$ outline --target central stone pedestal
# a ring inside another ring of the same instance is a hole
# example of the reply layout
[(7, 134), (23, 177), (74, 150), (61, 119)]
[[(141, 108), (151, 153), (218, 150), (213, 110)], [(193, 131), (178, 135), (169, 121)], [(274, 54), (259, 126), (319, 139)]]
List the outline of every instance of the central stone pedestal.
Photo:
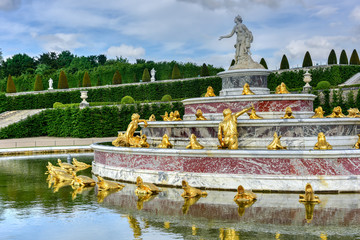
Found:
[(220, 96), (227, 96), (242, 95), (243, 87), (245, 83), (249, 84), (251, 90), (256, 94), (269, 94), (270, 90), (267, 87), (267, 76), (272, 72), (266, 69), (240, 69), (238, 70), (230, 70), (218, 73), (217, 75), (222, 78), (222, 89), (220, 92)]

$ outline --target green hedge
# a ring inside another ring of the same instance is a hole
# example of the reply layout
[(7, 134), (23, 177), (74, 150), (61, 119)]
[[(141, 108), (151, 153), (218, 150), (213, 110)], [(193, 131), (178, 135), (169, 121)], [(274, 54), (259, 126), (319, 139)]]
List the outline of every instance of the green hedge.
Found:
[(16, 123), (4, 128), (0, 129), (0, 139), (15, 138), (33, 137), (42, 136), (69, 137), (89, 138), (87, 137), (116, 137), (118, 131), (126, 131), (127, 127), (131, 120), (131, 115), (136, 112), (140, 114), (141, 119), (149, 119), (150, 115), (155, 113), (156, 119), (160, 120), (165, 111), (169, 112), (179, 110), (181, 117), (184, 113), (184, 108), (182, 102), (174, 102), (170, 103), (152, 104), (121, 105), (120, 107), (109, 107), (105, 106), (100, 108), (85, 108), (81, 110), (78, 108), (67, 108), (49, 109), (44, 111), (39, 114), (29, 117), (23, 121)]

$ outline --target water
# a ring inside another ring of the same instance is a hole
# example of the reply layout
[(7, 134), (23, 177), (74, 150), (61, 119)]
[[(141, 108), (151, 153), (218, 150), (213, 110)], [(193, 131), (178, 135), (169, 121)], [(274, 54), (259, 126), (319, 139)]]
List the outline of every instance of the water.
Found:
[[(45, 173), (47, 162), (56, 163), (57, 158), (49, 157), (40, 159), (0, 159), (0, 239), (47, 239), (88, 239), (154, 239), (158, 240), (165, 239), (360, 239), (360, 194), (318, 195), (322, 202), (313, 206), (313, 213), (310, 205), (307, 214), (304, 205), (298, 202), (298, 194), (264, 194), (258, 193), (258, 200), (251, 206), (239, 206), (232, 200), (236, 192), (216, 191), (208, 191), (208, 197), (196, 199), (186, 205), (180, 194), (184, 190), (171, 188), (163, 188), (163, 192), (151, 199), (140, 202), (134, 193), (135, 185), (127, 184), (121, 191), (110, 193), (106, 196), (98, 195), (97, 188), (89, 188), (78, 194), (68, 185), (57, 190), (48, 186)], [(91, 170), (88, 169), (77, 174), (91, 176)], [(77, 159), (91, 164), (92, 158), (80, 158)], [(66, 155), (61, 159), (66, 162)]]

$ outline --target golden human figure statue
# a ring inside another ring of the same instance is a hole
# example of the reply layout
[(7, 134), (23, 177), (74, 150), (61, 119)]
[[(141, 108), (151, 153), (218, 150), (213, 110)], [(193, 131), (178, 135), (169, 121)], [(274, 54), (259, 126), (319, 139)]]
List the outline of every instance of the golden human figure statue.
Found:
[(182, 119), (181, 119), (179, 111), (175, 110), (177, 111), (175, 111), (173, 117), (174, 115), (173, 121), (182, 121)]
[(149, 121), (156, 121), (156, 118), (154, 114), (152, 114), (149, 118), (148, 122)]
[(212, 87), (210, 86), (208, 86), (207, 91), (205, 95), (205, 97), (215, 97), (216, 96)]
[(136, 184), (137, 188), (135, 190), (135, 194), (138, 195), (155, 194), (157, 194), (163, 190), (160, 189), (155, 185), (151, 183), (147, 183), (143, 182), (142, 178), (139, 175), (136, 180)]
[(158, 146), (158, 148), (171, 148), (174, 146), (170, 143), (169, 138), (167, 134), (164, 134), (161, 142)]
[(134, 113), (133, 115), (132, 113), (131, 120), (132, 120), (128, 126), (126, 132), (124, 133), (119, 133), (117, 138), (112, 142), (113, 145), (117, 147), (122, 146), (128, 147), (131, 146), (137, 146), (141, 139), (141, 137), (133, 135), (138, 127), (138, 123), (143, 122), (144, 122), (144, 127), (147, 127), (147, 121), (143, 119), (140, 119), (140, 115), (136, 113)]
[(318, 196), (315, 196), (314, 193), (313, 189), (310, 183), (307, 183), (305, 187), (305, 194), (300, 194), (299, 197), (299, 202), (316, 203), (320, 203)]
[(288, 94), (290, 93), (287, 89), (286, 85), (282, 82), (279, 86), (276, 87), (275, 94)]
[(342, 110), (340, 106), (338, 106), (334, 108), (332, 114), (331, 114), (325, 117), (328, 118), (342, 118), (346, 117), (342, 112)]
[(280, 150), (287, 149), (287, 147), (282, 146), (280, 142), (280, 140), (281, 136), (278, 136), (276, 132), (275, 132), (273, 136), (274, 136), (274, 139), (273, 140), (267, 147), (268, 150)]
[(242, 95), (254, 95), (254, 91), (253, 93), (250, 89), (250, 87), (248, 83), (245, 83), (243, 87), (243, 90)]
[(97, 177), (98, 181), (97, 184), (99, 191), (113, 189), (121, 189), (126, 186), (119, 183), (113, 181), (105, 180), (102, 177), (98, 176)]
[(203, 115), (202, 111), (200, 110), (202, 109), (197, 109), (197, 111), (195, 115), (196, 116), (196, 120), (207, 120)]
[(315, 109), (315, 114), (310, 118), (324, 118), (324, 115), (322, 115), (326, 112), (324, 111), (323, 110), (321, 106), (320, 106)]
[(164, 115), (161, 115), (161, 116), (164, 122), (165, 121), (169, 121), (168, 111), (167, 113), (166, 111)]
[(318, 135), (318, 142), (315, 144), (314, 149), (317, 150), (331, 150), (332, 148), (332, 147), (326, 140), (325, 136), (323, 132), (320, 132)]
[(244, 109), (242, 111), (232, 114), (232, 111), (228, 108), (223, 111), (224, 119), (219, 125), (218, 130), (218, 139), (220, 144), (219, 148), (228, 149), (238, 149), (238, 139), (237, 122), (237, 118), (244, 113), (254, 108), (252, 107)]
[(360, 117), (360, 113), (358, 108), (351, 108), (347, 110), (349, 114), (348, 113), (347, 117), (352, 118), (358, 118)]
[(186, 146), (187, 149), (202, 149), (205, 147), (203, 146), (198, 142), (196, 137), (195, 134), (191, 134), (190, 141), (189, 145)]
[(256, 200), (257, 198), (256, 194), (249, 190), (245, 190), (242, 185), (239, 185), (237, 189), (237, 193), (234, 198), (234, 201), (237, 202), (246, 202)]
[(182, 187), (184, 190), (184, 191), (181, 195), (182, 197), (187, 198), (192, 198), (198, 196), (206, 197), (207, 196), (207, 192), (205, 191), (201, 191), (201, 190), (190, 186), (187, 182), (188, 181), (182, 180)]
[(248, 114), (250, 119), (262, 119), (264, 118), (256, 114), (255, 108), (252, 108), (250, 114), (248, 111), (247, 114)]
[(296, 118), (292, 115), (292, 110), (290, 106), (286, 107), (285, 111), (285, 115), (282, 117), (280, 118), (283, 119), (292, 119)]
[(357, 141), (353, 147), (356, 149), (360, 149), (360, 134), (358, 134), (358, 138), (359, 137)]

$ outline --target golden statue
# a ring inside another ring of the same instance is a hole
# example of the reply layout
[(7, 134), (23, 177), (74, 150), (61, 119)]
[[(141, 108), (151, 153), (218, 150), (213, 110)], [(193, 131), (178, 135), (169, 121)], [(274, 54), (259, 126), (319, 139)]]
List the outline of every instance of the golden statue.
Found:
[(158, 146), (158, 148), (171, 148), (174, 146), (170, 143), (169, 138), (167, 134), (164, 134), (161, 142)]
[(320, 203), (319, 197), (314, 195), (314, 192), (310, 183), (307, 183), (305, 189), (305, 194), (300, 194), (299, 197), (299, 202), (314, 203)]
[(168, 111), (167, 113), (166, 111), (164, 115), (161, 115), (161, 116), (164, 122), (165, 121), (169, 121)]
[(137, 201), (137, 209), (142, 211), (144, 202), (147, 202), (153, 200), (156, 196), (156, 194), (147, 194), (143, 195), (139, 194), (136, 194), (138, 198)]
[(203, 115), (202, 111), (200, 110), (202, 109), (197, 109), (197, 111), (195, 115), (196, 116), (196, 120), (207, 120)]
[(149, 118), (148, 122), (149, 121), (156, 121), (156, 118), (154, 114), (152, 114)]
[(242, 185), (239, 185), (237, 189), (237, 192), (239, 192), (235, 195), (234, 200), (236, 202), (246, 202), (256, 200), (257, 198), (256, 194), (249, 190), (245, 190)]
[(243, 87), (243, 90), (242, 95), (254, 95), (254, 94), (250, 89), (250, 87), (248, 83), (245, 83)]
[(174, 119), (174, 112), (170, 112), (169, 116), (167, 121), (174, 121), (175, 117)]
[(183, 180), (182, 183), (182, 187), (184, 190), (184, 192), (180, 195), (185, 198), (190, 198), (198, 196), (206, 197), (207, 196), (207, 192), (205, 191), (201, 191), (201, 190), (190, 186), (187, 182), (188, 181)]
[(73, 158), (72, 163), (76, 168), (83, 170), (88, 168), (92, 166), (83, 162), (77, 161), (77, 159), (75, 158)]
[(360, 149), (360, 134), (358, 134), (358, 138), (359, 137), (357, 141), (353, 147), (353, 148), (358, 149)]
[(321, 106), (320, 106), (315, 109), (315, 114), (310, 118), (324, 118), (324, 115), (322, 115), (326, 112), (324, 111), (323, 110)]
[(62, 162), (59, 158), (57, 161), (59, 166), (64, 170), (70, 173), (74, 171), (76, 171), (76, 167), (73, 165), (68, 163)]
[(179, 111), (176, 110), (174, 113), (173, 117), (173, 121), (182, 121), (182, 119), (181, 119)]
[(53, 170), (49, 171), (49, 172), (55, 183), (60, 182), (68, 181), (72, 181), (73, 179), (73, 178), (72, 174), (71, 174), (64, 170)]
[(197, 196), (189, 198), (184, 198), (184, 203), (182, 207), (182, 212), (185, 216), (188, 212), (190, 207), (191, 206), (197, 202), (201, 197), (202, 196), (198, 195)]
[(326, 140), (325, 136), (323, 132), (320, 132), (318, 135), (318, 142), (315, 144), (314, 149), (317, 150), (331, 150), (332, 148), (332, 147)]
[(71, 185), (80, 186), (84, 187), (85, 186), (89, 186), (91, 187), (96, 185), (96, 181), (91, 178), (87, 176), (82, 175), (78, 176), (77, 177), (75, 173), (72, 173), (73, 179), (71, 183)]
[(281, 117), (281, 119), (292, 119), (296, 118), (292, 115), (292, 110), (290, 106), (288, 106), (287, 108), (286, 106), (285, 113), (284, 117)]
[(252, 108), (250, 114), (248, 111), (247, 114), (248, 114), (250, 119), (263, 119), (263, 117), (257, 115), (254, 107)]
[(135, 217), (134, 217), (130, 215), (127, 216), (130, 227), (133, 231), (134, 240), (135, 239), (143, 239), (141, 238), (140, 238), (142, 234), (140, 224)]
[(128, 126), (126, 132), (124, 133), (119, 132), (117, 139), (115, 139), (112, 143), (113, 145), (117, 147), (122, 146), (128, 147), (130, 146), (134, 146), (138, 145), (141, 139), (141, 137), (137, 136), (134, 137), (134, 134), (136, 130), (138, 127), (138, 123), (143, 122), (144, 122), (144, 127), (147, 127), (147, 121), (143, 119), (140, 119), (140, 115), (136, 113), (134, 113), (133, 115), (132, 113), (131, 120), (132, 120)]
[(340, 106), (338, 106), (334, 108), (332, 114), (331, 114), (325, 117), (328, 118), (342, 118), (346, 117), (342, 112), (342, 110)]
[(245, 211), (245, 209), (253, 205), (256, 201), (256, 199), (252, 200), (246, 201), (235, 201), (238, 206), (238, 214), (240, 217), (244, 215)]
[(157, 194), (162, 191), (158, 188), (158, 187), (151, 183), (144, 183), (141, 177), (139, 175), (136, 180), (136, 184), (137, 188), (135, 190), (135, 194), (138, 195), (155, 194)]
[(305, 218), (307, 222), (307, 223), (311, 223), (312, 219), (313, 219), (314, 209), (314, 208), (317, 203), (309, 202), (303, 202), (303, 203), (305, 207)]
[(147, 141), (147, 136), (144, 134), (142, 134), (140, 139), (139, 146), (137, 147), (147, 148), (151, 147), (150, 146), (148, 142)]
[(220, 144), (219, 148), (226, 149), (226, 148), (231, 149), (238, 149), (238, 139), (237, 122), (237, 118), (244, 113), (254, 108), (252, 107), (243, 110), (239, 112), (232, 114), (232, 111), (228, 108), (223, 111), (224, 119), (219, 125), (218, 130), (218, 139), (220, 143)]
[(360, 113), (358, 108), (351, 108), (347, 110), (349, 114), (348, 113), (347, 117), (352, 118), (356, 118), (360, 117)]
[(98, 176), (97, 177), (98, 180), (97, 185), (100, 191), (112, 189), (121, 189), (126, 186), (119, 183), (113, 181), (105, 180), (102, 177)]
[(286, 85), (282, 82), (279, 86), (276, 87), (275, 94), (288, 94), (290, 93), (287, 89)]
[(45, 174), (49, 174), (50, 177), (53, 173), (53, 171), (57, 171), (61, 170), (62, 171), (66, 171), (64, 170), (60, 167), (52, 165), (49, 161), (48, 163), (49, 164), (45, 167), (49, 170), (45, 172)]
[(287, 147), (282, 146), (280, 142), (280, 140), (281, 136), (278, 136), (276, 132), (275, 132), (273, 136), (274, 138), (273, 140), (267, 147), (268, 150), (280, 150), (287, 149)]
[(97, 201), (98, 203), (102, 203), (107, 196), (108, 198), (108, 196), (121, 190), (122, 190), (122, 188), (118, 188), (116, 189), (109, 189), (105, 190), (99, 189), (99, 191), (97, 193)]
[(208, 86), (207, 91), (205, 95), (205, 97), (215, 97), (216, 96), (212, 87), (210, 86)]
[(186, 146), (187, 149), (202, 149), (205, 147), (201, 145), (197, 140), (195, 134), (191, 134), (190, 141), (189, 145)]

